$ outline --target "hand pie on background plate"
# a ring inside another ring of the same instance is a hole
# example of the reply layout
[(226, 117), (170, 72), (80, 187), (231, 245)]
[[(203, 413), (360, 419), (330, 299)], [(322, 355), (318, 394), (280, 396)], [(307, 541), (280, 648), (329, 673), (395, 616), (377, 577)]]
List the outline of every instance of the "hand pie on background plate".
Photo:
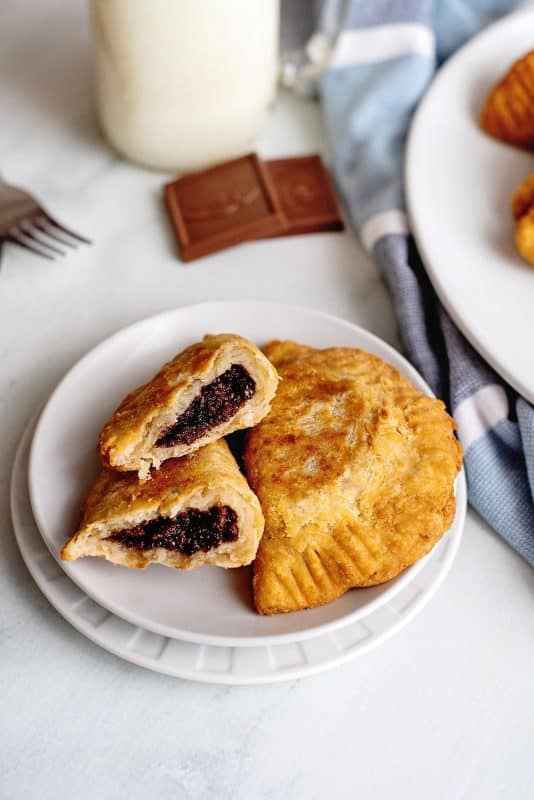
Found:
[(80, 527), (60, 553), (63, 560), (74, 560), (83, 556), (98, 556), (114, 563), (132, 568), (142, 568), (153, 562), (187, 570), (207, 563), (229, 568), (249, 564), (253, 559), (263, 530), (264, 520), (258, 500), (250, 489), (225, 441), (219, 440), (188, 456), (166, 461), (150, 480), (141, 482), (134, 473), (119, 473), (104, 469), (86, 496)]
[(151, 466), (158, 467), (165, 460), (185, 455), (234, 431), (252, 426), (266, 415), (277, 387), (278, 377), (274, 368), (257, 347), (247, 340), (232, 334), (206, 335), (202, 341), (189, 347), (164, 366), (151, 381), (131, 392), (121, 403), (101, 432), (99, 448), (104, 466), (122, 471), (137, 470), (141, 477), (147, 477)]
[(461, 447), (454, 435), (455, 425), (441, 401), (422, 395), (394, 368), (367, 352), (346, 348), (317, 350), (290, 342), (270, 342), (263, 350), (276, 367), (282, 379), (269, 415), (250, 432), (244, 458), (249, 482), (259, 498), (265, 518), (265, 530), (254, 565), (254, 600), (259, 613), (272, 614), (313, 607), (333, 600), (352, 587), (368, 586), (389, 580), (430, 551), (450, 525), (455, 513), (454, 481), (461, 465)]
[(494, 137), (504, 142), (529, 150), (534, 149), (534, 49), (515, 62), (501, 80), (492, 90), (487, 98), (481, 115), (480, 124), (483, 130)]
[(511, 199), (511, 208), (513, 217), (516, 221), (515, 236), (515, 240), (518, 251), (525, 261), (534, 266), (534, 173), (531, 173), (527, 178), (518, 185)]

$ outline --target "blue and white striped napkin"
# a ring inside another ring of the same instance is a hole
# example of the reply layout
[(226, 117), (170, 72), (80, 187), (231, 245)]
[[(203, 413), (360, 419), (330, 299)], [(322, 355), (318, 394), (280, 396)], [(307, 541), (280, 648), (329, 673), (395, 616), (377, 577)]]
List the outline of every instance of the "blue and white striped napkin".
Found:
[(391, 292), (406, 353), (439, 397), (447, 400), (458, 425), (458, 433), (464, 448), (470, 504), (534, 567), (534, 409), (502, 380), (467, 343), (440, 304), (427, 277), (411, 237), (404, 207), (402, 177), (406, 136), (411, 118), (441, 61), (484, 26), (518, 4), (512, 0), (337, 0), (314, 4), (317, 15), (312, 20), (310, 3), (306, 5), (308, 20), (303, 20), (304, 5), (296, 0), (287, 0), (284, 11), (308, 37), (299, 58), (287, 60), (286, 81), (304, 92), (317, 83), (331, 146), (334, 175), (354, 224), (366, 249), (372, 253)]

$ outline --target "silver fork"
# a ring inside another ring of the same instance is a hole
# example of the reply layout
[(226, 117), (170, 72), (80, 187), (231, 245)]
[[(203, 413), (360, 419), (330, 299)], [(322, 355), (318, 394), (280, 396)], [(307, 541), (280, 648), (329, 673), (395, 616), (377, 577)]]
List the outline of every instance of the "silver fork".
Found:
[(66, 255), (66, 251), (56, 245), (61, 244), (75, 249), (79, 243), (91, 244), (90, 240), (67, 228), (54, 219), (31, 195), (24, 191), (8, 184), (0, 178), (0, 242), (5, 241), (10, 242), (48, 259), (52, 260), (57, 256)]

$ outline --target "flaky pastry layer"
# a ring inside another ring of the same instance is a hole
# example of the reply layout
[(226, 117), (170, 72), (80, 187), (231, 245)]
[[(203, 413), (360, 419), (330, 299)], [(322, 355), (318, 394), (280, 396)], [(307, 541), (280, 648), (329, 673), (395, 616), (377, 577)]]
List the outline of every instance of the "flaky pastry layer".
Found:
[[(264, 520), (258, 500), (250, 489), (225, 441), (221, 439), (188, 456), (166, 461), (149, 481), (140, 481), (134, 473), (119, 473), (104, 469), (85, 497), (80, 527), (60, 553), (63, 560), (72, 560), (85, 556), (97, 556), (117, 564), (132, 568), (142, 568), (153, 562), (176, 568), (189, 569), (208, 564), (229, 568), (249, 564), (254, 558), (259, 540), (263, 532)], [(190, 556), (160, 547), (147, 550), (137, 550), (107, 538), (113, 534), (160, 517), (171, 518), (190, 509), (207, 510), (217, 505), (230, 506), (238, 517), (238, 537), (236, 541), (226, 542), (207, 552), (199, 551)]]
[[(121, 471), (138, 471), (140, 477), (147, 477), (152, 466), (158, 468), (163, 461), (188, 454), (230, 433), (256, 424), (268, 411), (277, 387), (278, 377), (275, 369), (256, 346), (244, 338), (232, 334), (206, 335), (203, 340), (186, 349), (163, 367), (150, 381), (127, 395), (104, 427), (99, 438), (99, 450), (104, 466)], [(255, 382), (255, 393), (242, 405), (231, 419), (212, 428), (189, 445), (183, 443), (166, 447), (156, 444), (162, 435), (190, 405), (205, 387), (235, 364), (243, 366)]]

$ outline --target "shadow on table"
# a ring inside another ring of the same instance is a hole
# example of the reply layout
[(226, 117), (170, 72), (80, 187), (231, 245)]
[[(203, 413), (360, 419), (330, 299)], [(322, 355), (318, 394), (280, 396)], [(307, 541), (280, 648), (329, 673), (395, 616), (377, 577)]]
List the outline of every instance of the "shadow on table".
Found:
[(85, 4), (58, 3), (54, 6), (47, 4), (41, 8), (24, 0), (28, 6), (27, 16), (31, 18), (31, 23), (26, 19), (19, 32), (16, 19), (6, 23), (6, 35), (2, 55), (2, 94), (15, 120), (17, 109), (23, 109), (42, 121), (45, 128), (49, 122), (55, 130), (64, 128), (93, 143), (100, 142), (105, 147), (99, 132), (94, 109), (90, 40), (90, 27)]

